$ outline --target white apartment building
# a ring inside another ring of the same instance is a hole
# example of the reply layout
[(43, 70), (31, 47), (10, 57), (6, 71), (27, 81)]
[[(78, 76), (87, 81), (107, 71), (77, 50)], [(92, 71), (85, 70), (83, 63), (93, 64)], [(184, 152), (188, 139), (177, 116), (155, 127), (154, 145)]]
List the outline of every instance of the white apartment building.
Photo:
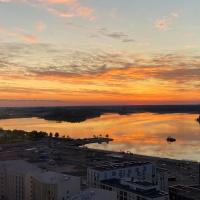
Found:
[(167, 172), (165, 170), (159, 169), (156, 170), (155, 166), (149, 162), (134, 162), (130, 162), (114, 163), (107, 163), (103, 165), (88, 169), (87, 173), (88, 185), (97, 188), (104, 189), (104, 190), (117, 192), (117, 199), (120, 200), (168, 200), (168, 179), (166, 175)]
[(130, 161), (132, 162), (114, 163), (110, 163), (92, 168), (88, 168), (87, 173), (87, 177), (88, 185), (92, 187), (98, 187), (99, 183), (104, 180), (115, 179), (120, 179), (131, 178), (132, 180), (139, 181), (147, 181), (152, 183), (155, 182), (155, 172), (156, 174), (155, 168), (152, 163), (146, 162), (134, 162)]
[(16, 160), (12, 161), (0, 161), (0, 200), (67, 200), (72, 196), (76, 194), (80, 193), (80, 179), (77, 177), (70, 176), (58, 173), (50, 172), (44, 172), (39, 168), (27, 162), (20, 160)]

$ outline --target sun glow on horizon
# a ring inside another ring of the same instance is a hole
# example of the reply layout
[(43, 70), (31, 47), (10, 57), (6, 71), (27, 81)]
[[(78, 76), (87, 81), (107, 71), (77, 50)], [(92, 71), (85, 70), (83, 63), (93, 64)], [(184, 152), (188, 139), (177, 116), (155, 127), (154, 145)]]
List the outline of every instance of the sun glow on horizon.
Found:
[(150, 2), (143, 0), (139, 2), (127, 0), (93, 1), (70, 0), (64, 1), (57, 0), (33, 1), (0, 1), (0, 106), (23, 106), (98, 105), (170, 104), (200, 104), (200, 40), (198, 36), (200, 32), (199, 21), (200, 2), (196, 2), (192, 4), (185, 0), (172, 2), (161, 2), (157, 0)]

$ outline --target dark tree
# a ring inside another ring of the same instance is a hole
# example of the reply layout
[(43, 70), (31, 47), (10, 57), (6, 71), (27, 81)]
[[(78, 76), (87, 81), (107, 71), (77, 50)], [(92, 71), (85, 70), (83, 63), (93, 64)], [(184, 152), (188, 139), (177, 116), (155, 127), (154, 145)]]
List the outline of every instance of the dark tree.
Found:
[(59, 137), (59, 133), (57, 131), (55, 134), (56, 139), (57, 138)]

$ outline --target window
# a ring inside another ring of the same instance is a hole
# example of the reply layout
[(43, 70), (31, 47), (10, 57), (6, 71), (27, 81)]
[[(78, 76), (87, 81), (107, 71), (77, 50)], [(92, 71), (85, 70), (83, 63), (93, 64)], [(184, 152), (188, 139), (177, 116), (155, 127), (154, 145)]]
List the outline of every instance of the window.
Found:
[(116, 176), (116, 171), (113, 171), (112, 174), (112, 176)]
[(121, 179), (123, 171), (121, 169), (119, 172), (119, 176)]

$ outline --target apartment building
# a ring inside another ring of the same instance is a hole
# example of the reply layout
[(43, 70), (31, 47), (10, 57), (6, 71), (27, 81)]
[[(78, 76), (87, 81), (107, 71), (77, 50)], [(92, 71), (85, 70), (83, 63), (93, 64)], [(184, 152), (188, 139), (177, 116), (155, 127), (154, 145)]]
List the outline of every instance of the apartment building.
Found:
[(80, 178), (67, 175), (59, 173), (42, 171), (41, 169), (27, 162), (20, 160), (12, 161), (4, 161), (0, 162), (0, 200), (66, 200), (70, 199), (74, 195), (80, 193)]
[(134, 161), (129, 162), (125, 161), (120, 163), (107, 163), (103, 165), (88, 169), (87, 173), (88, 185), (97, 188), (103, 189), (109, 191), (113, 191), (117, 193), (117, 199), (120, 200), (169, 200), (168, 193), (168, 180), (167, 171), (162, 169), (156, 169), (152, 163), (148, 162), (132, 162)]
[(57, 200), (55, 199), (62, 200), (67, 200), (69, 199), (76, 194), (80, 193), (80, 178), (63, 174), (58, 173), (54, 172), (46, 172), (33, 177), (33, 200)]
[(32, 200), (32, 178), (37, 174), (41, 174), (42, 170), (35, 166), (24, 161), (20, 160), (12, 161), (4, 161), (0, 162), (0, 199), (2, 200), (6, 199), (7, 200)]
[(115, 179), (119, 179), (132, 178), (132, 180), (141, 181), (145, 181), (153, 183), (157, 180), (155, 179), (156, 171), (156, 170), (152, 163), (148, 162), (136, 162), (130, 161), (132, 162), (112, 163), (107, 163), (103, 165), (92, 168), (88, 168), (87, 173), (87, 177), (88, 185), (92, 187), (98, 187), (99, 183), (104, 180)]

